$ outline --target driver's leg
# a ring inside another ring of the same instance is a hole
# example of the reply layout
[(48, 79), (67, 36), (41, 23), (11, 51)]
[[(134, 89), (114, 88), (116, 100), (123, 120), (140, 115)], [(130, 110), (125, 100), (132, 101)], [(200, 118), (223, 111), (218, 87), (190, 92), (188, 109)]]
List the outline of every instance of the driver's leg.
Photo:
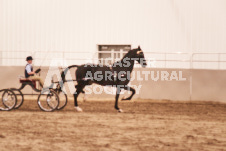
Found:
[(43, 81), (39, 76), (35, 75), (33, 76), (28, 77), (33, 80), (38, 81), (41, 87), (43, 88), (44, 82)]

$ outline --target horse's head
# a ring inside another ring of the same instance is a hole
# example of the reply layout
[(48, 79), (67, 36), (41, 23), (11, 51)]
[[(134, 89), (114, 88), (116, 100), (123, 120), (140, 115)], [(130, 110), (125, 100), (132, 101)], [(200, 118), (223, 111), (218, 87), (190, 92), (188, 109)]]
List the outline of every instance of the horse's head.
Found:
[(134, 59), (135, 57), (138, 62), (142, 67), (146, 67), (147, 65), (144, 55), (144, 54), (141, 48), (140, 47), (139, 45), (137, 49), (134, 49), (135, 53), (135, 55)]

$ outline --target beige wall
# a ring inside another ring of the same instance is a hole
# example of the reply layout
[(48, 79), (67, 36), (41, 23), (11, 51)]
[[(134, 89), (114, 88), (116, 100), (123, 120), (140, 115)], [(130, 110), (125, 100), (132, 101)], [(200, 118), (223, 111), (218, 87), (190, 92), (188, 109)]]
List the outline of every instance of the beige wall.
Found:
[(225, 0), (131, 0), (115, 0), (113, 1), (99, 0), (20, 0), (0, 0), (0, 50), (7, 51), (21, 51), (21, 50), (34, 52), (35, 51), (70, 51), (75, 52), (88, 51), (92, 54), (96, 49), (96, 44), (132, 44), (132, 48), (140, 44), (145, 52), (153, 51), (162, 52), (174, 52), (178, 51), (187, 52), (225, 52), (226, 48), (225, 38), (226, 30), (226, 17)]
[[(190, 92), (192, 91), (191, 100), (215, 101), (221, 101), (226, 102), (226, 71), (208, 70), (189, 70), (183, 69), (185, 70), (173, 69), (154, 69), (146, 68), (148, 69), (143, 69), (138, 68), (133, 71), (151, 71), (155, 72), (156, 77), (157, 72), (166, 71), (170, 73), (175, 70), (177, 74), (180, 71), (182, 71), (182, 76), (187, 79), (184, 81), (178, 81), (174, 80), (170, 81), (161, 81), (163, 80), (154, 81), (149, 77), (148, 81), (143, 80), (143, 81), (134, 80), (131, 84), (133, 85), (137, 85), (141, 84), (142, 85), (140, 93), (135, 95), (134, 98), (148, 99), (152, 99), (183, 100), (190, 100)], [(12, 87), (20, 87), (17, 76), (24, 74), (24, 67), (0, 67), (1, 75), (0, 81), (1, 85), (0, 84), (0, 89)], [(92, 94), (87, 96), (90, 98), (110, 98), (114, 99), (114, 95), (98, 94)], [(44, 80), (47, 72), (47, 67), (42, 69), (43, 73), (42, 76)], [(33, 92), (29, 88), (23, 92)], [(190, 75), (192, 75), (192, 85), (190, 80)], [(74, 79), (74, 72), (73, 70), (72, 75)], [(192, 87), (190, 89), (190, 84)], [(144, 78), (144, 74), (142, 77)]]
[(192, 90), (193, 88), (192, 95), (192, 99), (195, 100), (200, 100), (200, 99), (204, 100), (208, 100), (213, 101), (211, 100), (218, 101), (222, 101), (226, 102), (226, 71), (208, 70), (193, 70), (192, 73), (192, 83), (193, 85)]

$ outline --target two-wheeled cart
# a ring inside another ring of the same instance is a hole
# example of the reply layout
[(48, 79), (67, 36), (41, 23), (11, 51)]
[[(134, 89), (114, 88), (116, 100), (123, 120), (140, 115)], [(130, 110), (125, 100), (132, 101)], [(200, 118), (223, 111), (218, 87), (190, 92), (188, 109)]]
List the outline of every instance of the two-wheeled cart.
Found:
[[(38, 97), (37, 102), (40, 109), (47, 112), (63, 109), (66, 105), (68, 100), (67, 96), (62, 90), (60, 86), (60, 82), (56, 82), (52, 83), (50, 87), (42, 89), (38, 89), (36, 86), (36, 81), (30, 79), (24, 78), (20, 78), (19, 81), (21, 84), (20, 88), (14, 88), (4, 89), (0, 90), (0, 97), (2, 105), (0, 106), (0, 110), (5, 111), (9, 111), (13, 109), (17, 109), (21, 107), (24, 101), (24, 96), (28, 95), (30, 96), (37, 95)], [(26, 86), (30, 86), (34, 91), (40, 93), (38, 94), (26, 94), (22, 93), (22, 91), (25, 87)], [(54, 84), (57, 84), (56, 88), (53, 88)]]

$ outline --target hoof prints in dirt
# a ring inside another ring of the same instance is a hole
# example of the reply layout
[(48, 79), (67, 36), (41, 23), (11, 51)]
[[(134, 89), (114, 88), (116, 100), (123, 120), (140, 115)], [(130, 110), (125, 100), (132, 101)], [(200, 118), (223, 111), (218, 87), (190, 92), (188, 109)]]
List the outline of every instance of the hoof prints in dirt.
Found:
[(0, 138), (5, 138), (5, 136), (1, 135), (0, 134)]
[(150, 101), (120, 102), (119, 106), (126, 110), (126, 114), (118, 114), (114, 107), (114, 101), (95, 101), (79, 102), (79, 106), (85, 111), (80, 115), (75, 111), (73, 101), (69, 101), (67, 106), (63, 110), (50, 113), (43, 112), (39, 110), (35, 102), (25, 101), (23, 106), (19, 109), (11, 112), (1, 112), (0, 117), (1, 121), (0, 128), (0, 146), (1, 150), (16, 150), (30, 150), (31, 147), (37, 150), (126, 150), (134, 151), (137, 150), (220, 150), (226, 150), (226, 131), (225, 127), (226, 119), (226, 105), (219, 104), (213, 105), (208, 104), (176, 103), (159, 103)]

